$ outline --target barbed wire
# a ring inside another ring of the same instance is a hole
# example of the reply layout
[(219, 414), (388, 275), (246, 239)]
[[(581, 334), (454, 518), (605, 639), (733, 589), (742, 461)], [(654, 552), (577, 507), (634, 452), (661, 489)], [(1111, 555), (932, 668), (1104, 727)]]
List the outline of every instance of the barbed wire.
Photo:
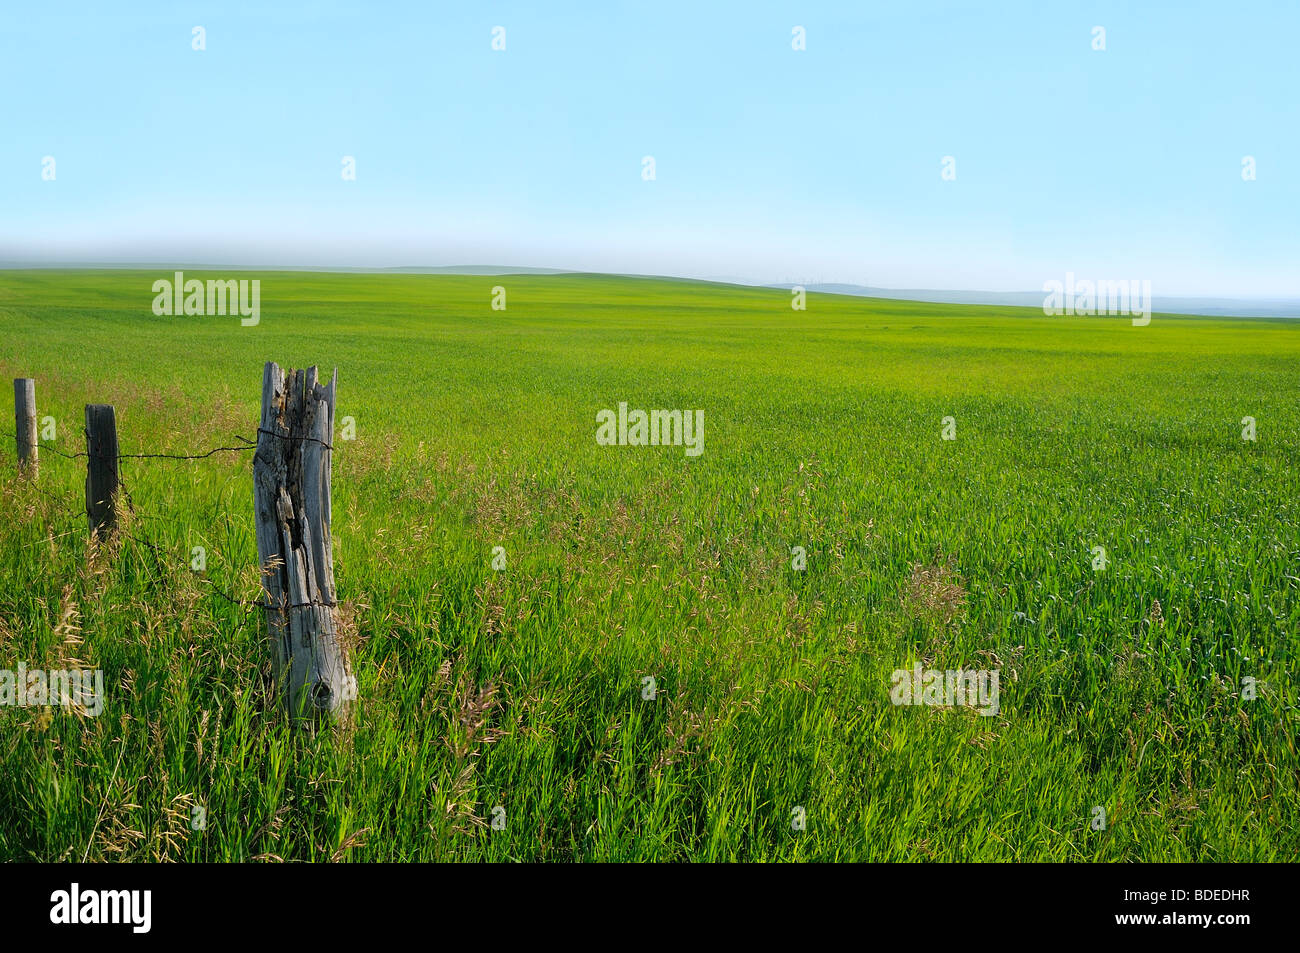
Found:
[[(243, 452), (256, 450), (259, 442), (235, 433), (233, 438), (245, 442), (239, 446), (226, 446), (216, 447), (201, 453), (189, 454), (145, 453), (124, 454), (120, 453), (115, 456), (118, 461), (125, 460), (160, 459), (186, 461), (205, 459), (222, 452)], [(45, 450), (67, 459), (105, 459), (110, 455), (85, 452), (67, 452), (50, 443), (38, 441), (36, 445), (38, 449)], [(312, 436), (285, 434), (259, 427), (256, 432), (260, 434), (265, 434), (284, 440), (314, 442), (331, 451), (335, 448), (332, 444)], [(0, 431), (0, 435), (17, 439), (16, 433), (12, 431)]]
[(83, 503), (76, 504), (70, 508), (67, 507), (67, 500), (48, 491), (33, 481), (25, 481), (25, 486), (46, 501), (54, 504), (58, 512), (52, 515), (52, 519), (57, 518), (59, 522), (75, 517), (81, 519), (88, 517)]
[(163, 454), (119, 454), (117, 460), (134, 459), (158, 459), (181, 460), (192, 460), (205, 459), (219, 452), (241, 452), (251, 450), (256, 450), (256, 443), (238, 447), (218, 447), (201, 454), (185, 455)]
[[(53, 445), (37, 442), (37, 448), (47, 450), (58, 456), (70, 459), (89, 458), (90, 454), (82, 452), (80, 453), (68, 453), (59, 449)], [(0, 435), (12, 437), (16, 440), (17, 436), (14, 432), (8, 431), (0, 431)]]
[[(326, 449), (333, 450), (333, 445), (313, 436), (303, 435), (298, 436), (287, 434), (283, 434), (259, 427), (256, 431), (260, 434), (266, 434), (290, 441), (303, 441), (314, 442), (319, 444)], [(237, 435), (237, 439), (247, 439)]]
[[(313, 600), (299, 603), (282, 602), (278, 604), (261, 600), (243, 600), (223, 590), (211, 579), (195, 572), (201, 582), (205, 583), (214, 594), (236, 606), (284, 611), (301, 608), (338, 608), (338, 601)], [(257, 442), (238, 434), (234, 434), (235, 439), (245, 442), (243, 446), (220, 446), (197, 454), (169, 454), (161, 453), (117, 454), (116, 460), (161, 459), (187, 461), (206, 459), (220, 452), (242, 452), (257, 449)], [(159, 579), (165, 582), (166, 571), (159, 556), (167, 556), (174, 570), (177, 565), (191, 566), (185, 557), (177, 557), (161, 547), (118, 526), (114, 531), (119, 535), (152, 551)], [(127, 484), (119, 471), (117, 481), (131, 518), (166, 519), (163, 517), (139, 512)], [(38, 441), (37, 446), (65, 459), (105, 459), (108, 455), (85, 452), (68, 453), (51, 444)], [(334, 449), (331, 444), (312, 436), (284, 434), (258, 427), (256, 432), (287, 440), (316, 442), (329, 451)], [(29, 481), (30, 488), (47, 501), (66, 505), (66, 500), (51, 494), (34, 481)], [(64, 520), (69, 517), (90, 518), (84, 504), (78, 504), (65, 512), (60, 508), (59, 517)], [(13, 431), (0, 431), (2, 435), (17, 439)]]
[[(287, 603), (277, 604), (259, 600), (248, 600), (240, 599), (219, 587), (214, 581), (192, 569), (187, 569), (195, 574), (201, 582), (207, 585), (214, 594), (236, 606), (265, 609), (275, 609), (285, 611), (290, 609), (318, 607), (333, 608), (338, 606), (338, 602), (312, 601), (301, 603)], [(166, 573), (158, 557), (165, 556), (174, 561), (172, 565), (173, 570), (177, 564), (189, 566), (188, 561), (182, 556), (176, 556), (163, 548), (126, 530), (118, 529), (121, 536), (149, 549), (155, 555), (155, 563), (160, 577)]]

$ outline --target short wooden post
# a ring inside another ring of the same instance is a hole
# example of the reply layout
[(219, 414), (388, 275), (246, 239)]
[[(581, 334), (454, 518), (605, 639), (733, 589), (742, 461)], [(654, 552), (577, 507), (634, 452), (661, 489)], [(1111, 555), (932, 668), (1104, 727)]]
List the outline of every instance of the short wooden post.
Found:
[(119, 447), (117, 438), (114, 407), (110, 405), (85, 405), (85, 425), (88, 461), (86, 487), (86, 510), (91, 531), (102, 538), (108, 536), (117, 526), (116, 505), (119, 487), (118, 466)]
[(343, 641), (333, 573), (330, 482), (337, 371), (327, 386), (319, 383), (317, 367), (285, 371), (271, 361), (264, 369), (260, 427), (254, 463), (254, 498), (257, 544), (276, 681), (294, 721), (344, 720), (356, 695), (356, 685)]
[(15, 407), (15, 424), (16, 446), (19, 472), (32, 479), (36, 478), (38, 471), (38, 443), (37, 422), (34, 383), (33, 379), (20, 378), (14, 380)]

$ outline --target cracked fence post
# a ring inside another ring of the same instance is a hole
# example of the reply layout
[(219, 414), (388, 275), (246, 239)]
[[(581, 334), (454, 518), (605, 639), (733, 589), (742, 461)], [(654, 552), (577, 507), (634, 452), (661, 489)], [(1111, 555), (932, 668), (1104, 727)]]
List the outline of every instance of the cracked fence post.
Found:
[(344, 721), (356, 694), (356, 684), (342, 639), (333, 572), (331, 529), (331, 463), (337, 370), (328, 385), (320, 384), (316, 367), (285, 371), (272, 361), (264, 367), (261, 415), (254, 465), (254, 496), (257, 546), (276, 683), (295, 722)]

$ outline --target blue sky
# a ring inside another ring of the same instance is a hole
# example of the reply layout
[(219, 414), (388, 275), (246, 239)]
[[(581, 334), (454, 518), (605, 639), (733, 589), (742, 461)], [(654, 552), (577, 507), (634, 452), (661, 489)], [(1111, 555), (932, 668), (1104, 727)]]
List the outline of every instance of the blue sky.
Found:
[[(1049, 278), (1149, 279), (1158, 295), (1300, 296), (1300, 3), (1091, 2), (649, 3), (314, 3), (4, 4), (0, 29), (0, 260), (209, 262), (248, 265), (374, 266), (500, 264), (775, 281), (838, 281), (897, 288), (1036, 290)], [(1242, 157), (1255, 157), (1257, 180), (1242, 181)], [(806, 51), (791, 49), (792, 27), (806, 28)], [(356, 181), (342, 180), (342, 157), (355, 156)], [(505, 26), (506, 50), (492, 50), (492, 27)], [(192, 50), (192, 27), (206, 28), (206, 50)], [(644, 155), (655, 156), (656, 180), (642, 180)], [(955, 157), (956, 180), (941, 178), (943, 156)], [(1093, 27), (1105, 27), (1106, 51), (1093, 50)], [(55, 157), (55, 180), (42, 180), (43, 157)]]

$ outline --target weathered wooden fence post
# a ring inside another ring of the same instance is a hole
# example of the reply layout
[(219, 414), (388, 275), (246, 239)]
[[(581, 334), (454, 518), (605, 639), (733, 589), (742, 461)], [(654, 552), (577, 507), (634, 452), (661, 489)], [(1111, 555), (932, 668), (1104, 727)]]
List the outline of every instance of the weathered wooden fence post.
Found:
[(34, 383), (33, 379), (20, 378), (14, 380), (15, 408), (15, 428), (17, 455), (19, 472), (34, 480), (38, 475), (38, 438)]
[(88, 459), (85, 502), (91, 531), (101, 538), (108, 536), (117, 526), (116, 506), (119, 487), (118, 463), (119, 451), (114, 408), (110, 405), (85, 405), (85, 427)]
[(333, 572), (331, 525), (331, 462), (337, 370), (328, 385), (319, 384), (317, 367), (285, 372), (271, 361), (264, 368), (260, 426), (254, 463), (254, 497), (257, 543), (276, 682), (295, 721), (344, 720), (356, 695), (356, 684), (342, 639)]

